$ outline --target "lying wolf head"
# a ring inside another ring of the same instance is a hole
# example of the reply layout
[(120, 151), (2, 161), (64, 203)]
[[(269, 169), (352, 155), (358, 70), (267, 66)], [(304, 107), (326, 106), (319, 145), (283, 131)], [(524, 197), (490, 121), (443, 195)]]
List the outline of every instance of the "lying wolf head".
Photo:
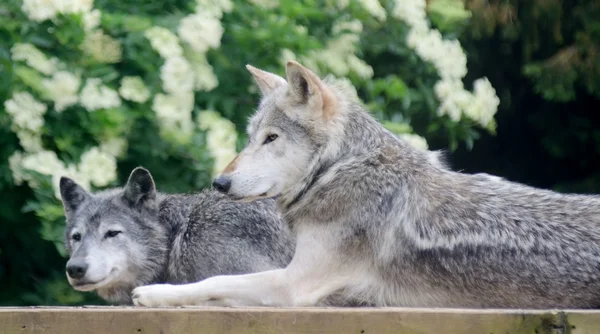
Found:
[(277, 75), (246, 65), (253, 76), (263, 96), (258, 111), (251, 119), (247, 129), (249, 141), (243, 150), (214, 181), (213, 185), (217, 190), (227, 193), (232, 197), (239, 200), (252, 200), (265, 197), (274, 197), (297, 182), (305, 174), (313, 155), (317, 151), (329, 150), (332, 155), (337, 149), (344, 127), (345, 117), (339, 117), (339, 110), (343, 110), (348, 103), (340, 91), (332, 85), (325, 82), (312, 72), (295, 61), (288, 61), (286, 68), (287, 80)]
[(130, 291), (137, 286), (155, 279), (166, 260), (167, 235), (165, 227), (158, 222), (158, 200), (154, 182), (151, 175), (146, 169), (137, 168), (132, 171), (126, 186), (122, 189), (112, 189), (92, 194), (88, 193), (71, 179), (64, 177), (60, 179), (60, 190), (67, 222), (65, 237), (65, 245), (70, 257), (66, 267), (68, 281), (76, 290), (85, 291), (97, 290), (98, 294), (105, 299), (113, 302), (126, 303), (130, 302)]

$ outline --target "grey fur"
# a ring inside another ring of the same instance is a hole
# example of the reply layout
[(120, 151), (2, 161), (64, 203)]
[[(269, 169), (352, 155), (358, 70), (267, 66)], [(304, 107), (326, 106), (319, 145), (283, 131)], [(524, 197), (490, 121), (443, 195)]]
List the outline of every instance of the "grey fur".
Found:
[(251, 141), (261, 142), (262, 138), (256, 138), (261, 129), (275, 128), (286, 133), (286, 146), (296, 146), (313, 153), (304, 176), (281, 194), (278, 205), (291, 228), (323, 229), (326, 234), (328, 224), (340, 224), (343, 235), (331, 236), (337, 243), (337, 251), (347, 262), (365, 262), (376, 273), (375, 279), (379, 286), (366, 285), (362, 282), (350, 282), (343, 290), (346, 295), (379, 305), (455, 307), (575, 308), (600, 307), (600, 196), (568, 195), (530, 187), (485, 174), (468, 175), (452, 171), (439, 160), (439, 153), (417, 150), (391, 133), (369, 115), (358, 102), (350, 100), (332, 85), (328, 85), (343, 110), (337, 110), (337, 124), (343, 124), (342, 138), (327, 135), (333, 126), (285, 110), (305, 103), (293, 92), (306, 87), (306, 83), (295, 83), (287, 77), (289, 84), (265, 95), (249, 126)]
[[(101, 286), (81, 286), (83, 291), (96, 290), (101, 297), (111, 302), (131, 305), (131, 290), (137, 286), (154, 283), (185, 283), (194, 282), (217, 275), (249, 273), (284, 267), (290, 262), (294, 248), (294, 242), (275, 207), (274, 199), (267, 199), (249, 203), (235, 202), (213, 190), (205, 190), (197, 194), (173, 195), (157, 193), (150, 173), (142, 168), (136, 168), (132, 172), (126, 187), (89, 194), (69, 178), (61, 178), (61, 190), (67, 221), (65, 232), (65, 246), (71, 257), (68, 263), (85, 262), (91, 266), (120, 267), (113, 274), (111, 281)], [(106, 237), (106, 227), (116, 223), (125, 230), (114, 238)], [(68, 279), (75, 288), (87, 281), (85, 276), (80, 279)], [(75, 242), (72, 237), (75, 232), (80, 232), (81, 241)]]
[(377, 306), (520, 308), (591, 308), (600, 306), (600, 196), (562, 194), (530, 187), (485, 174), (468, 175), (453, 171), (440, 161), (439, 153), (417, 150), (385, 129), (342, 89), (322, 80), (297, 62), (289, 61), (286, 68), (287, 80), (248, 65), (263, 95), (259, 108), (248, 125), (249, 142), (218, 178), (229, 183), (223, 190), (235, 199), (250, 200), (279, 195), (278, 206), (296, 237), (295, 254), (287, 267), (249, 275), (219, 276), (186, 285), (151, 285), (136, 288), (133, 293), (134, 304), (145, 306), (176, 305), (227, 305), (314, 306), (336, 293), (343, 299), (353, 299)]

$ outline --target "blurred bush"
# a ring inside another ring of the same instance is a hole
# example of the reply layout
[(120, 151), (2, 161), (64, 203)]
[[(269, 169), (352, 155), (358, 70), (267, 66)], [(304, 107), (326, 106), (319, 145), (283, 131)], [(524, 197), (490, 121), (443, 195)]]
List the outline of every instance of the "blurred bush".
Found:
[(0, 5), (0, 141), (2, 147), (0, 165), (0, 258), (0, 305), (98, 303), (94, 297), (71, 290), (64, 276), (65, 253), (62, 243), (64, 219), (57, 187), (61, 175), (71, 176), (90, 191), (122, 184), (133, 167), (141, 165), (151, 169), (160, 190), (167, 192), (188, 192), (208, 186), (212, 176), (232, 159), (245, 141), (244, 126), (260, 98), (244, 65), (249, 64), (284, 76), (286, 60), (295, 59), (322, 75), (332, 75), (346, 85), (348, 94), (360, 98), (375, 117), (391, 130), (421, 149), (428, 149), (427, 139), (438, 138), (454, 151), (462, 142), (469, 149), (482, 131), (494, 132), (498, 97), (486, 77), (464, 84), (468, 60), (457, 38), (467, 25), (471, 15), (458, 0), (429, 1), (428, 8), (425, 0), (376, 1), (210, 0), (4, 0)]

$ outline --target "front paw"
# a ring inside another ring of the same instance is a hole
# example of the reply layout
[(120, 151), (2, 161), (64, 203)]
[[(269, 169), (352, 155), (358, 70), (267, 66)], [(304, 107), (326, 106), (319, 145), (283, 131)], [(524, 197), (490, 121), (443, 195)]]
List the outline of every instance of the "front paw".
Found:
[(155, 285), (142, 286), (135, 288), (132, 292), (132, 298), (134, 305), (139, 306), (153, 307), (166, 306), (182, 306), (188, 304), (188, 295), (185, 294), (179, 286), (168, 284), (157, 284)]

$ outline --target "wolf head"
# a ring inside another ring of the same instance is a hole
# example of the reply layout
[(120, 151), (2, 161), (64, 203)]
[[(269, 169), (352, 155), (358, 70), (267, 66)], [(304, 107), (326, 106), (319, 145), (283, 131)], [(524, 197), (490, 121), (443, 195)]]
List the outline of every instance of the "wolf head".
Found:
[(213, 186), (218, 190), (225, 193), (238, 200), (254, 200), (259, 198), (276, 196), (297, 182), (305, 174), (315, 152), (329, 151), (331, 155), (338, 149), (344, 127), (345, 118), (340, 116), (340, 111), (345, 109), (348, 103), (342, 92), (334, 86), (323, 81), (313, 72), (294, 61), (288, 61), (286, 68), (287, 80), (275, 74), (263, 71), (248, 65), (247, 68), (253, 76), (262, 94), (262, 99), (257, 112), (250, 120), (247, 130), (249, 140), (247, 145), (242, 151), (213, 182)]
[(131, 290), (138, 285), (149, 282), (157, 277), (166, 260), (167, 235), (166, 228), (158, 222), (158, 200), (154, 182), (151, 175), (146, 169), (137, 168), (132, 171), (126, 186), (122, 189), (112, 189), (92, 194), (87, 192), (72, 180), (63, 176), (60, 181), (60, 190), (67, 222), (65, 234), (65, 245), (70, 257), (66, 266), (67, 279), (75, 290), (86, 291), (97, 290), (100, 296), (112, 302), (128, 303)]

